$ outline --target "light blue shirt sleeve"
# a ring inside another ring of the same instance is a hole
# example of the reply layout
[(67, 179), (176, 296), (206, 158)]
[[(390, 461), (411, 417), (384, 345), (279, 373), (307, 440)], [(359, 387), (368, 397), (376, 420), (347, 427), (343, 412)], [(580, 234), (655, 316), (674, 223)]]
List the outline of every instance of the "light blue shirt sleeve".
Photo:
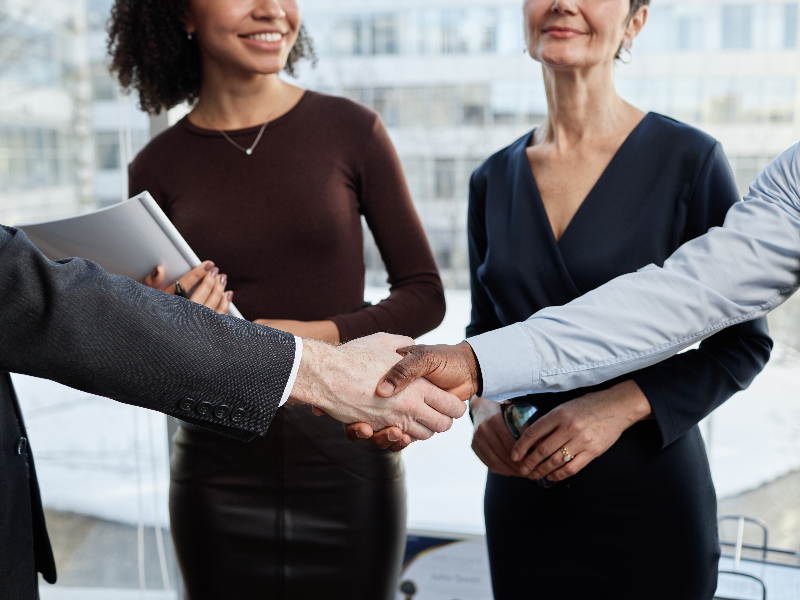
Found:
[(800, 161), (797, 144), (770, 163), (751, 186), (746, 198), (730, 208), (723, 225), (681, 246), (661, 267), (651, 265), (617, 278), (563, 306), (543, 309), (522, 322), (468, 339), (478, 359), (483, 379), (483, 396), (497, 401), (532, 393), (573, 389), (593, 385), (662, 361), (722, 329), (744, 321), (759, 318), (783, 303), (800, 285)]

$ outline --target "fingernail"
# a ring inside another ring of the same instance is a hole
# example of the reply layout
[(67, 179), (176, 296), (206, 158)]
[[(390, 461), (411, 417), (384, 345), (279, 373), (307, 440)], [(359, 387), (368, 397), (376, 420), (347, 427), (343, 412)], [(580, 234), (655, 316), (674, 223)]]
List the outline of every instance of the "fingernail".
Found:
[(526, 466), (521, 467), (521, 471), (522, 475), (526, 476), (531, 472), (531, 468)]
[(227, 282), (227, 276), (226, 274), (222, 274), (220, 278), (220, 284), (223, 286), (225, 286)]
[(215, 267), (215, 265), (213, 262), (209, 261), (204, 266), (205, 271), (209, 271)]
[(364, 431), (360, 430), (356, 430), (356, 435), (361, 439), (367, 439), (369, 438)]
[(389, 433), (388, 436), (388, 440), (391, 442), (395, 442), (399, 440), (401, 438), (394, 433)]
[(228, 293), (227, 291), (227, 299), (229, 302), (232, 301), (232, 300), (234, 293), (233, 291), (229, 291)]
[(211, 270), (211, 274), (213, 278), (215, 278), (217, 277), (219, 273), (219, 269), (215, 267)]
[(520, 457), (519, 453), (517, 451), (513, 451), (511, 454), (511, 457), (513, 461), (518, 461)]
[(395, 389), (394, 385), (387, 381), (383, 381), (378, 387), (378, 392), (382, 395), (388, 396), (392, 395)]

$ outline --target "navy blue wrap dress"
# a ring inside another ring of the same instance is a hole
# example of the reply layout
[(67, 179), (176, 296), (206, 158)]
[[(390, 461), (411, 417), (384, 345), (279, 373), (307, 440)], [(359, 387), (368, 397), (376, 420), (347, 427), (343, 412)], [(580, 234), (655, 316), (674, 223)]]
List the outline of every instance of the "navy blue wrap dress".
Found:
[[(665, 600), (711, 599), (716, 587), (719, 546), (716, 518), (716, 498), (705, 449), (697, 423), (736, 392), (748, 386), (768, 361), (772, 344), (765, 319), (736, 325), (711, 337), (695, 348), (661, 363), (595, 387), (516, 399), (535, 402), (544, 410), (627, 379), (636, 380), (650, 402), (656, 419), (635, 424), (606, 452), (573, 477), (545, 490), (529, 479), (488, 474), (485, 495), (485, 517), (495, 600), (598, 598)], [(652, 263), (659, 265), (683, 243), (723, 223), (727, 210), (739, 197), (733, 175), (719, 143), (697, 129), (650, 112), (626, 139), (580, 207), (559, 241), (555, 238), (525, 152), (532, 139), (532, 132), (494, 155), (475, 171), (470, 182), (469, 225), (472, 313), (467, 337), (521, 321), (543, 308), (565, 304), (616, 277)]]

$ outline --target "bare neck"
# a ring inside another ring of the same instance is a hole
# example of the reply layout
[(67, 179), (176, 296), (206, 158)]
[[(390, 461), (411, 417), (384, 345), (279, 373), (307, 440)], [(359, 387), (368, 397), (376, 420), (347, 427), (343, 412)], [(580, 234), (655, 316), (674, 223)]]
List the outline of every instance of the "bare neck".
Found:
[(613, 64), (603, 64), (586, 70), (556, 71), (544, 66), (543, 71), (548, 107), (548, 116), (542, 126), (537, 129), (534, 143), (552, 145), (561, 150), (568, 150), (583, 142), (608, 139), (628, 134), (643, 117), (643, 113), (620, 98), (616, 91), (613, 78)]
[(294, 106), (302, 95), (303, 90), (282, 81), (277, 74), (249, 74), (238, 77), (229, 73), (225, 74), (210, 69), (203, 72), (203, 82), (198, 101), (188, 117), (194, 125), (210, 129), (233, 130), (257, 126), (283, 115)]

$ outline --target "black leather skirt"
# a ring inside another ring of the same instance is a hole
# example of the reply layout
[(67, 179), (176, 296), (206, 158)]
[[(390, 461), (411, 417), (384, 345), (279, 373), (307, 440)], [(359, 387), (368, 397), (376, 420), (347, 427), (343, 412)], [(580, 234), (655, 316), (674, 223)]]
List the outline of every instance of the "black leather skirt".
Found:
[(286, 405), (279, 410), (266, 436), (246, 444), (187, 424), (178, 430), (171, 466), (170, 509), (172, 535), (189, 600), (302, 600), (316, 598), (358, 600), (394, 600), (404, 550), (406, 506), (403, 468), (398, 454), (379, 451), (365, 443), (352, 444), (345, 438), (342, 425), (329, 417), (313, 417), (309, 408)]

